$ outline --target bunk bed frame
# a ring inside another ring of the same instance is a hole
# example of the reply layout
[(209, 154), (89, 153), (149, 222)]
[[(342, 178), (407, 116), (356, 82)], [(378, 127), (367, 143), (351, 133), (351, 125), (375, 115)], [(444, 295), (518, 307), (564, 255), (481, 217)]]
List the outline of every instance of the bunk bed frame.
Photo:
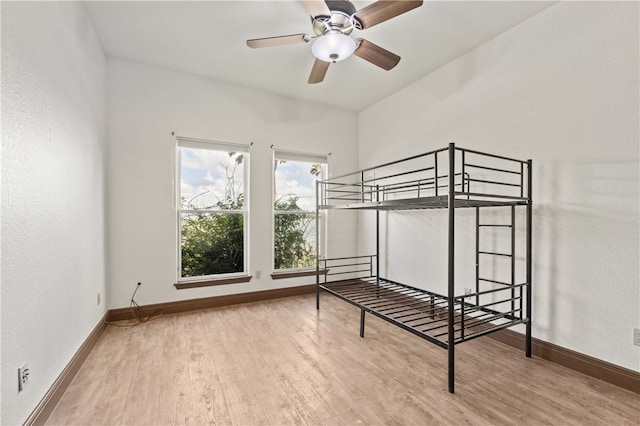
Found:
[[(320, 212), (335, 209), (376, 211), (376, 254), (334, 258), (321, 258), (317, 247), (316, 278), (316, 306), (318, 310), (321, 289), (361, 309), (360, 336), (364, 338), (365, 314), (369, 313), (443, 348), (448, 350), (448, 390), (453, 394), (455, 378), (455, 345), (518, 324), (526, 324), (526, 356), (531, 358), (532, 186), (532, 161), (515, 159), (457, 147), (452, 143), (448, 147), (317, 182), (316, 191), (316, 241), (320, 241)], [(443, 295), (388, 279), (380, 276), (380, 211), (405, 210), (410, 209), (444, 209), (448, 210), (447, 294)], [(466, 287), (463, 294), (455, 295), (455, 211), (459, 208), (474, 208), (476, 241), (475, 290)], [(523, 282), (516, 282), (516, 208), (525, 208), (525, 277)], [(482, 277), (480, 271), (483, 257), (510, 259), (510, 280)], [(483, 228), (499, 233), (498, 228), (509, 230), (511, 251), (487, 249), (480, 243)], [(511, 215), (509, 223), (493, 223), (481, 220), (481, 208), (501, 208), (508, 211), (500, 217)]]

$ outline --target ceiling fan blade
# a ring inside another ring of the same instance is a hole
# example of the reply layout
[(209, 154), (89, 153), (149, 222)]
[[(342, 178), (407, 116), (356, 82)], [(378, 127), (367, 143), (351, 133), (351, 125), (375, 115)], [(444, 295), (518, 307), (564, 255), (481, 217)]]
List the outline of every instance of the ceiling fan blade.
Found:
[(300, 43), (302, 42), (305, 43), (309, 41), (309, 37), (305, 34), (295, 34), (293, 35), (289, 35), (247, 40), (246, 43), (248, 47), (253, 48), (258, 48), (278, 46), (282, 45)]
[(366, 29), (416, 8), (423, 4), (423, 0), (397, 0), (393, 1), (387, 0), (380, 0), (357, 11), (354, 16), (359, 23), (360, 23), (361, 29)]
[(397, 55), (369, 41), (362, 39), (360, 42), (359, 46), (353, 54), (377, 66), (386, 70), (389, 70), (393, 68), (397, 65), (401, 58)]
[(329, 8), (324, 0), (302, 0), (305, 7), (309, 13), (311, 17), (326, 16), (330, 17), (331, 13)]
[(317, 59), (315, 59), (308, 81), (309, 84), (313, 84), (317, 83), (322, 82), (324, 78), (329, 67), (330, 63)]

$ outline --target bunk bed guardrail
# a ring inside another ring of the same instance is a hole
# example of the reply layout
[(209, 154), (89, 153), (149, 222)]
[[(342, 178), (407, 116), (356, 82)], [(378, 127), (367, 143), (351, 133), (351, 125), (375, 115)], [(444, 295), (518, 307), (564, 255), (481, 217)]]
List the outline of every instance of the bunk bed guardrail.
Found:
[[(338, 176), (319, 182), (319, 195), (321, 208), (406, 208), (411, 207), (406, 205), (398, 207), (397, 203), (411, 199), (417, 208), (425, 208), (430, 204), (435, 208), (441, 207), (449, 193), (449, 175), (448, 166), (443, 156), (447, 155), (449, 148), (436, 150)], [(527, 200), (527, 161), (455, 147), (454, 193), (459, 206), (472, 205), (471, 201), (488, 205), (497, 205)]]

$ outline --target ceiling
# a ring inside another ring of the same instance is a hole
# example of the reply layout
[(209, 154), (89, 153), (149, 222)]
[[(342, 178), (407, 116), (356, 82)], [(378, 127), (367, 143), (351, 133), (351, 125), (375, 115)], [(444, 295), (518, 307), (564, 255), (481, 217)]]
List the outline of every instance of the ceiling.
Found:
[[(323, 82), (311, 86), (307, 81), (314, 60), (310, 43), (255, 49), (246, 47), (246, 39), (301, 33), (313, 33), (308, 13), (300, 1), (236, 1), (88, 1), (86, 7), (107, 55), (194, 74), (264, 90), (280, 95), (356, 111), (362, 110), (426, 75), (454, 59), (493, 38), (555, 3), (544, 1), (427, 1), (420, 7), (363, 31), (354, 30), (351, 36), (364, 38), (401, 56), (401, 61), (393, 70), (385, 71), (355, 56), (331, 65)], [(352, 1), (358, 10), (373, 1)]]

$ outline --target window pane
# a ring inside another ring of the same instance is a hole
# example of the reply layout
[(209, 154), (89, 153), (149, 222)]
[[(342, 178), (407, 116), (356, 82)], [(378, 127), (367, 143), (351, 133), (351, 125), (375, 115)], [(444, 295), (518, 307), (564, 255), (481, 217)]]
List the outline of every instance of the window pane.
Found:
[(181, 259), (182, 277), (192, 277), (218, 274), (244, 272), (244, 218), (242, 213), (210, 213), (182, 212), (181, 217)]
[(298, 160), (294, 158), (298, 154), (292, 154), (281, 158), (276, 154), (274, 166), (274, 270), (287, 269), (306, 268), (315, 266), (316, 246), (316, 230), (315, 215), (310, 212), (315, 212), (316, 180), (323, 178), (326, 170), (326, 162), (314, 162), (312, 157), (302, 155)]
[(181, 167), (180, 171), (181, 179), (181, 209), (242, 209), (244, 202), (244, 154), (240, 153), (185, 147), (181, 147)]
[(286, 213), (275, 214), (275, 234), (274, 232), (275, 269), (301, 268), (315, 266), (316, 244), (316, 226), (314, 214)]
[(276, 159), (274, 164), (275, 176), (275, 194), (274, 206), (275, 210), (290, 210), (315, 211), (315, 181), (322, 176), (324, 165), (317, 163)]
[[(213, 143), (179, 139), (180, 165), (180, 184), (178, 188), (180, 203), (179, 223), (180, 229), (180, 271), (179, 278), (202, 277), (221, 274), (246, 273), (246, 222), (245, 197), (247, 193), (245, 186), (245, 169), (248, 159), (248, 153), (231, 151), (236, 147), (222, 147)], [(244, 211), (231, 213), (229, 210)]]

